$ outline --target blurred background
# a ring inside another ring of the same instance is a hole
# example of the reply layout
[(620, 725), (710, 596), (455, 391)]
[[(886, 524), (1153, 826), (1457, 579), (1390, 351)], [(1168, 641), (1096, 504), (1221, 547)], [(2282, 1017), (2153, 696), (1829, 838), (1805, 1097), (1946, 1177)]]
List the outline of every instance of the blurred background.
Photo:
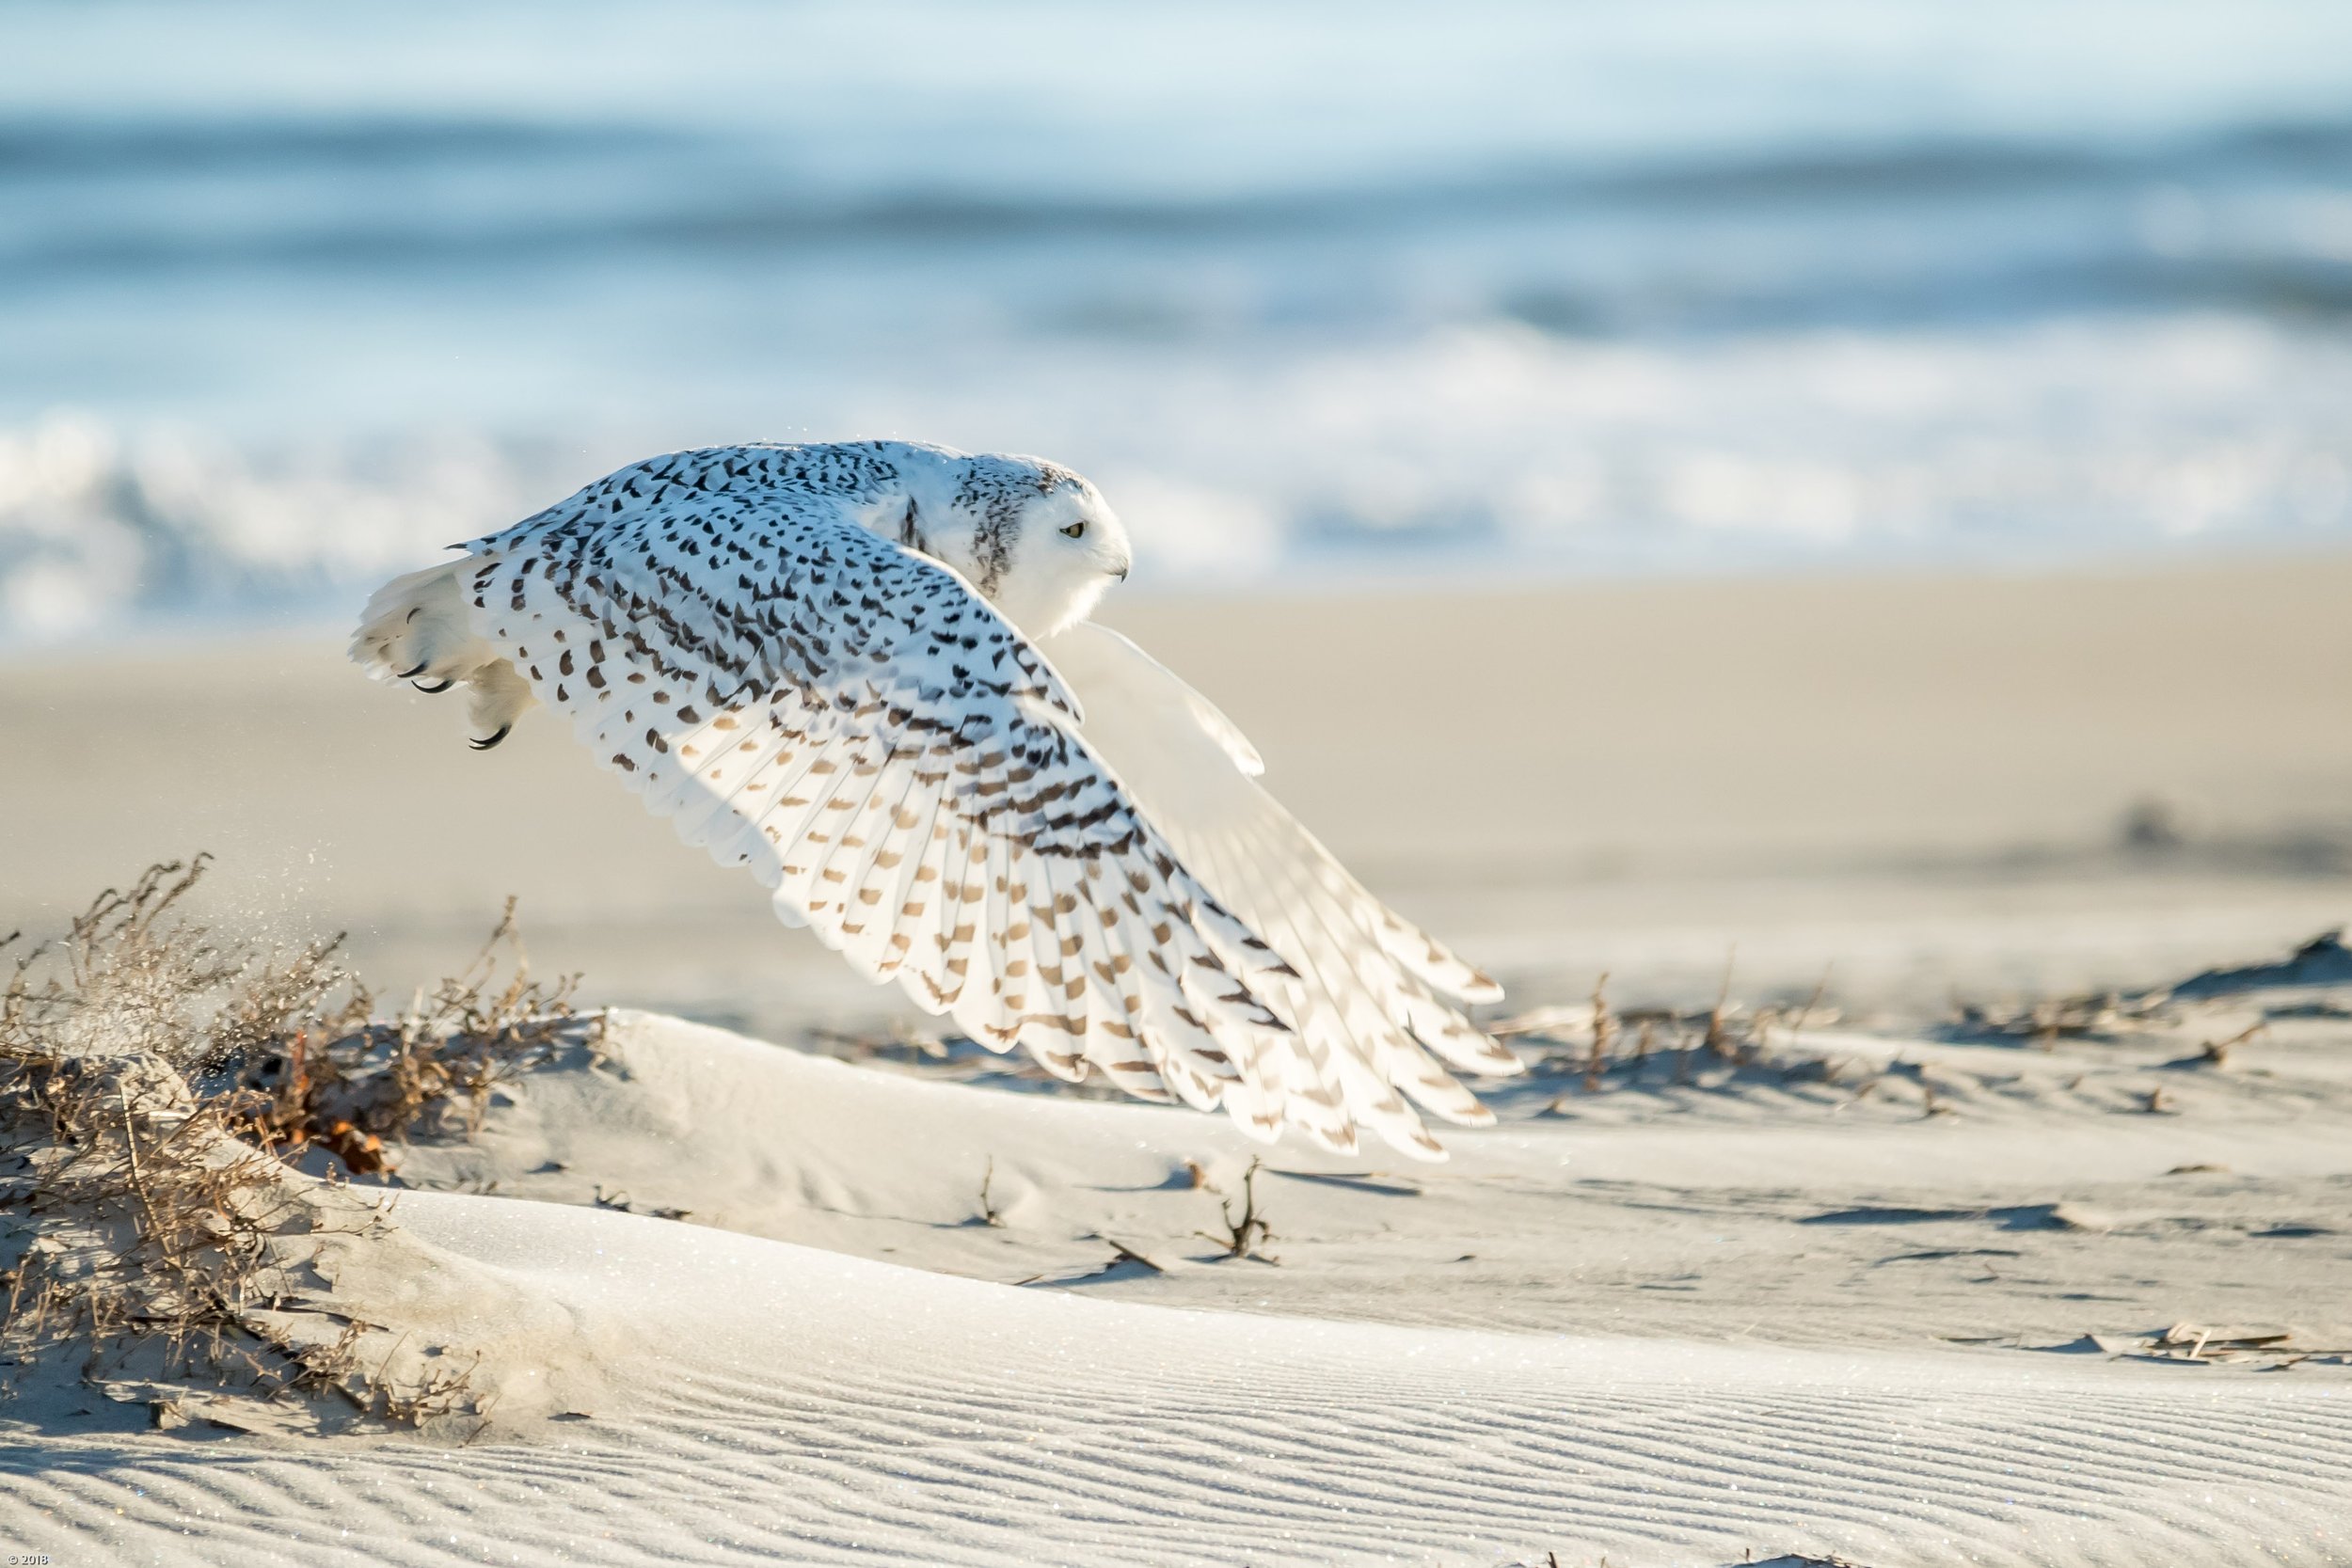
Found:
[(2153, 981), (2301, 939), (2352, 909), (2352, 8), (2336, 0), (1644, 0), (1640, 4), (799, 3), (485, 0), (351, 8), (267, 0), (11, 0), (0, 22), (0, 927), (44, 930), (149, 860), (210, 847), (241, 921), (349, 931), (371, 974), (440, 974), (515, 892), (551, 960), (590, 970), (596, 992), (771, 1029), (887, 1004), (595, 775), (554, 724), (528, 723), (488, 759), (463, 750), (448, 705), (362, 685), (337, 646), (367, 589), (651, 451), (725, 441), (895, 436), (1051, 455), (1097, 478), (1137, 537), (1139, 570), (1104, 612), (1228, 708), (1269, 758), (1268, 784), (1375, 887), (1535, 999), (1583, 995), (1601, 968), (1632, 996), (1713, 997), (1734, 945), (1745, 977), (1803, 997), (1835, 959), (1839, 992), (1939, 1010), (1955, 991)]
[(477, 3), (354, 9), (258, 0), (158, 5), (18, 0), (0, 13), (0, 637), (16, 645), (221, 620), (338, 621), (372, 578), (540, 506), (621, 461), (681, 444), (886, 434), (1049, 453), (1099, 478), (1140, 536), (1144, 584), (1774, 570), (1828, 564), (2000, 565), (2342, 543), (2352, 531), (2352, 9), (2330, 0), (1649, 0), (1643, 4), (740, 4)]

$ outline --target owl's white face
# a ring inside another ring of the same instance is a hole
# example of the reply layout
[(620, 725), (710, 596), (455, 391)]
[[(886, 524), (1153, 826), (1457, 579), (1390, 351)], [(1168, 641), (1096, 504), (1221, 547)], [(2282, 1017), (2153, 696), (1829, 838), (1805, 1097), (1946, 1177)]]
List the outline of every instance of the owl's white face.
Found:
[(1133, 555), (1125, 530), (1090, 481), (1041, 458), (1001, 454), (970, 454), (921, 444), (873, 443), (891, 467), (869, 501), (855, 514), (863, 527), (927, 553), (953, 568), (1021, 631), (1033, 638), (1048, 637), (1085, 618), (1111, 584), (1127, 577)]
[(1009, 538), (1009, 552), (989, 596), (1014, 625), (1032, 637), (1046, 637), (1088, 616), (1109, 587), (1127, 576), (1134, 560), (1125, 528), (1089, 483), (1073, 478), (1025, 503)]

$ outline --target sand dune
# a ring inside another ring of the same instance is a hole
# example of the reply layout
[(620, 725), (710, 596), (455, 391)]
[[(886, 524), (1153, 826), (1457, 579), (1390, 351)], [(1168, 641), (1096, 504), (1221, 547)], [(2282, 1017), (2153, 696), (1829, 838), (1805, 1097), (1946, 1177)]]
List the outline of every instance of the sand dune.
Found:
[(495, 1560), (1234, 1564), (1540, 1560), (1546, 1548), (1657, 1564), (1733, 1561), (1759, 1541), (1922, 1563), (2325, 1562), (2352, 1498), (2342, 1461), (2352, 1425), (2325, 1387), (2122, 1386), (2080, 1371), (1992, 1369), (1974, 1361), (1433, 1333), (1140, 1307), (1007, 1290), (644, 1219), (466, 1197), (409, 1198), (403, 1220), (427, 1241), (520, 1277), (629, 1351), (612, 1407), (554, 1427), (539, 1441), (448, 1451), (393, 1445), (326, 1455), (124, 1443), (64, 1443), (34, 1465), (13, 1451), (0, 1528), (127, 1561), (437, 1563)]
[[(91, 1453), (73, 1481), (11, 1493), (10, 1513), (51, 1503), (125, 1557), (149, 1555), (194, 1513), (235, 1512), (252, 1525), (204, 1530), (190, 1559), (440, 1562), (569, 1555), (590, 1560), (1194, 1563), (1480, 1562), (1603, 1548), (1656, 1563), (1733, 1560), (1758, 1540), (1920, 1563), (2321, 1560), (2352, 1499), (2341, 1462), (2352, 1425), (2327, 1388), (2116, 1386), (2074, 1371), (1994, 1370), (1975, 1362), (1415, 1332), (1129, 1307), (991, 1287), (628, 1217), (448, 1196), (407, 1203), (406, 1223), (434, 1243), (523, 1273), (578, 1315), (636, 1339), (620, 1404), (541, 1445), (243, 1459)], [(306, 1518), (310, 1541), (294, 1549), (276, 1521)]]
[[(1819, 1031), (1789, 1054), (1842, 1062), (1836, 1083), (1748, 1081), (1677, 1089), (1662, 1060), (1649, 1088), (1581, 1095), (1572, 1075), (1488, 1087), (1503, 1119), (1492, 1132), (1449, 1135), (1454, 1157), (1443, 1167), (1327, 1157), (1302, 1146), (1261, 1149), (1214, 1119), (1142, 1105), (993, 1093), (783, 1052), (714, 1030), (637, 1016), (614, 1022), (609, 1070), (534, 1076), (474, 1145), (417, 1149), (404, 1167), (409, 1180), (457, 1190), (687, 1212), (695, 1223), (1003, 1282), (1041, 1276), (1136, 1302), (1556, 1333), (1663, 1334), (1820, 1345), (1935, 1346), (1979, 1337), (2048, 1345), (2171, 1323), (2292, 1320), (2352, 1346), (2352, 1264), (2337, 1233), (2352, 1234), (2352, 1072), (2334, 1032), (2253, 1051), (2236, 1073), (2167, 1071), (2177, 1044), (2071, 1046), (2045, 1053)], [(1258, 1155), (1282, 1268), (1199, 1262), (1248, 1160)], [(2098, 1235), (2036, 1222), (2033, 1212), (2065, 1201), (2112, 1219)], [(1089, 1277), (1112, 1257), (1105, 1236), (1145, 1252), (1165, 1273)], [(2146, 1085), (2163, 1085), (2176, 1115), (2143, 1114)], [(1950, 1114), (1923, 1117), (1920, 1083), (1931, 1083)], [(977, 1224), (983, 1177), (1004, 1227)], [(2254, 1240), (2258, 1232), (2310, 1225), (2329, 1235)], [(1193, 1164), (1219, 1190), (1194, 1190)], [(2185, 1164), (2227, 1168), (2174, 1177)]]
[[(1537, 1565), (1699, 1568), (1806, 1551), (1870, 1567), (2352, 1561), (2352, 1067), (2339, 991), (2284, 1007), (2221, 993), (2163, 1025), (2083, 1040), (1970, 1037), (1944, 1026), (1955, 999), (2024, 1002), (2058, 987), (2164, 984), (2204, 965), (2259, 959), (2347, 915), (2344, 564), (2310, 562), (2067, 579), (1651, 586), (1420, 598), (1139, 605), (1120, 619), (1228, 707), (1268, 754), (1270, 783), (1401, 907), (1502, 972), (1517, 1007), (1554, 1006), (1554, 1032), (1521, 1037), (1536, 1073), (1486, 1089), (1502, 1118), (1431, 1169), (1248, 1145), (1218, 1117), (1040, 1093), (1008, 1074), (833, 1061), (646, 1011), (616, 1014), (601, 1063), (539, 1070), (514, 1085), (477, 1139), (407, 1150), (395, 1248), (343, 1251), (327, 1307), (485, 1356), (488, 1423), (421, 1438), (141, 1432), (140, 1411), (59, 1386), (0, 1407), (0, 1546), (59, 1563), (801, 1562)], [(476, 758), (432, 703), (366, 689), (324, 642), (24, 662), (0, 673), (0, 927), (44, 927), (151, 855), (220, 850), (212, 911), (293, 934), (350, 926), (360, 970), (392, 988), (449, 972), (515, 892), (543, 968), (586, 969), (589, 1001), (683, 1007), (787, 1042), (890, 1011), (598, 778), (549, 725)], [(1574, 1021), (1601, 968), (1617, 1000), (1706, 1006), (1736, 944), (1739, 995), (1802, 998), (1832, 963), (1838, 1020), (1785, 1021), (1759, 1062), (1621, 1066), (1587, 1093)], [(1381, 726), (1396, 710), (1444, 712), (1482, 789), (1388, 765)], [(2181, 844), (2118, 850), (2119, 814), (2147, 791), (2181, 800)], [(1268, 1264), (1212, 1242), (1257, 1155)], [(2224, 1331), (2218, 1354), (2165, 1343), (2173, 1324)]]
[[(2180, 1367), (2027, 1348), (2056, 1298), (2077, 1331), (2146, 1326), (2147, 1304), (2100, 1302), (2099, 1270), (2157, 1271), (2180, 1313), (2226, 1311), (2238, 1290), (2307, 1324), (2346, 1295), (2341, 1245), (2322, 1239), (2288, 1276), (2265, 1275), (2253, 1234), (2296, 1213), (2338, 1228), (2351, 1161), (2341, 1069), (2273, 1060), (2312, 1106), (2293, 1129), (2215, 1089), (2191, 1130), (2106, 1116), (2055, 1093), (1972, 1095), (1950, 1127), (1793, 1113), (1741, 1127), (1740, 1101), (1609, 1126), (1510, 1113), (1440, 1172), (1373, 1173), (1283, 1148), (1260, 1179), (1282, 1265), (1224, 1260), (1184, 1226), (1216, 1222), (1217, 1194), (1192, 1189), (1187, 1159), (1231, 1193), (1245, 1148), (1220, 1122), (1173, 1110), (998, 1092), (808, 1057), (642, 1014), (614, 1021), (604, 1064), (527, 1078), (480, 1143), (414, 1150), (411, 1180), (693, 1212), (687, 1222), (473, 1192), (399, 1193), (391, 1218), (436, 1264), (425, 1294), (393, 1277), (354, 1275), (349, 1309), (389, 1297), (428, 1332), (494, 1344), (485, 1384), (517, 1390), (471, 1443), (87, 1434), (56, 1410), (0, 1443), (0, 1534), (72, 1560), (190, 1562), (723, 1561), (1177, 1564), (1581, 1562), (1711, 1564), (1799, 1549), (1883, 1565), (2341, 1561), (2352, 1502), (2352, 1411), (2340, 1368)], [(1625, 1216), (1672, 1245), (1712, 1255), (1705, 1288), (1752, 1321), (1678, 1317), (1625, 1267), (1694, 1289), (1702, 1275), (1635, 1256)], [(2162, 1174), (2185, 1140), (2239, 1162), (2237, 1174), (2184, 1179)], [(1935, 1252), (1940, 1227), (1963, 1232), (1964, 1275), (1925, 1259), (1873, 1270), (1871, 1259)], [(2106, 1220), (2043, 1225), (2019, 1198), (2106, 1204)], [(596, 1370), (563, 1401), (531, 1395), (569, 1358)], [(1597, 1265), (1613, 1300), (1661, 1303), (1655, 1317), (1592, 1312)], [(521, 1343), (494, 1330), (522, 1311), (568, 1326)], [(1112, 1236), (1163, 1266), (1100, 1274)], [(977, 1221), (977, 1176), (993, 1150), (998, 1227)], [(2021, 1330), (2005, 1344), (1953, 1348), (1965, 1323)], [(2165, 1220), (2136, 1230), (2126, 1188)], [(1962, 1284), (1995, 1259), (2010, 1284)]]

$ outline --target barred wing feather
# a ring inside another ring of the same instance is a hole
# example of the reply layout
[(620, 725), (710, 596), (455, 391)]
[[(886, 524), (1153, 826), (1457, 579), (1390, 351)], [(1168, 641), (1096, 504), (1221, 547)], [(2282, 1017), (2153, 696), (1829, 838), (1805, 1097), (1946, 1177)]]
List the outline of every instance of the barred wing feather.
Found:
[(1271, 1139), (1289, 1119), (1329, 1143), (1345, 1142), (1346, 1104), (1299, 1097), (1293, 1033), (1262, 998), (1265, 985), (1291, 977), (1283, 959), (1206, 890), (1078, 734), (1079, 704), (1048, 661), (948, 567), (861, 530), (836, 504), (813, 497), (762, 501), (697, 490), (586, 515), (547, 515), (479, 542), (456, 574), (470, 626), (650, 808), (721, 863), (747, 866), (771, 889), (776, 911), (994, 1050), (1022, 1046), (1051, 1072), (1075, 1078), (1090, 1066), (1136, 1095), (1227, 1108), (1252, 1135)]
[(1039, 644), (1088, 706), (1087, 738), (1201, 882), (1288, 961), (1289, 971), (1255, 983), (1258, 992), (1294, 1029), (1279, 1085), (1284, 1116), (1312, 1125), (1321, 1105), (1336, 1101), (1353, 1118), (1404, 1150), (1434, 1157), (1439, 1152), (1406, 1100), (1449, 1121), (1478, 1126), (1493, 1117), (1445, 1068), (1492, 1074), (1518, 1073), (1519, 1061), (1470, 1023), (1452, 1002), (1499, 999), (1501, 988), (1381, 904), (1258, 783), (1258, 753), (1216, 706), (1118, 632), (1083, 622)]

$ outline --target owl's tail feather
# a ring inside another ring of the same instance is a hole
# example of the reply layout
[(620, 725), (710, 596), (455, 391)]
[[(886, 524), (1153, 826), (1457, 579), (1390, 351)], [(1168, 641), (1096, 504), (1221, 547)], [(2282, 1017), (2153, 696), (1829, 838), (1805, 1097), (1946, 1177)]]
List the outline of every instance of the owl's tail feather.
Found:
[(470, 557), (399, 577), (377, 590), (369, 599), (349, 649), (351, 658), (377, 680), (409, 680), (421, 690), (436, 694), (462, 685), (468, 693), (470, 745), (484, 751), (503, 740), (519, 716), (535, 703), (529, 685), (490, 641), (477, 635), (470, 626), (461, 577), (482, 566), (480, 557)]

